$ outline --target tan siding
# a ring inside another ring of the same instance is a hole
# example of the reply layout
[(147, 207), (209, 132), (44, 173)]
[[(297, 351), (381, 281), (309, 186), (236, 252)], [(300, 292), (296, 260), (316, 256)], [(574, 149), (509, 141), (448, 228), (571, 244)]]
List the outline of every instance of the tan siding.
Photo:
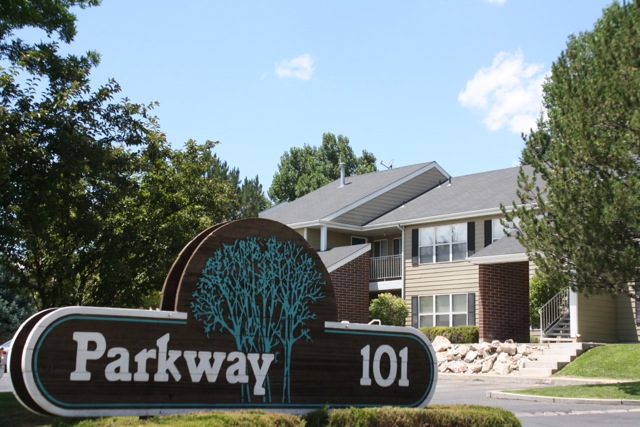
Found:
[(329, 231), (327, 238), (328, 243), (327, 244), (328, 248), (332, 248), (351, 245), (351, 238), (352, 234), (337, 233)]
[(320, 230), (316, 229), (307, 229), (307, 240), (311, 247), (312, 247), (316, 250), (320, 250)]
[[(460, 293), (476, 293), (476, 323), (478, 325), (480, 300), (479, 289), (479, 267), (466, 261), (449, 262), (430, 264), (424, 264), (413, 268), (412, 263), (411, 243), (412, 234), (411, 229), (406, 229), (404, 249), (405, 257), (405, 301), (410, 308), (412, 296), (421, 296)], [(478, 242), (478, 228), (476, 224), (476, 242)], [(407, 324), (410, 324), (410, 317)]]
[(631, 298), (624, 294), (619, 294), (616, 299), (618, 337), (618, 341), (623, 342), (638, 342), (640, 336), (638, 327), (635, 320), (636, 306), (637, 302)]
[(616, 298), (608, 295), (593, 295), (588, 298), (582, 294), (578, 294), (578, 331), (581, 341), (614, 342), (617, 341), (617, 331)]

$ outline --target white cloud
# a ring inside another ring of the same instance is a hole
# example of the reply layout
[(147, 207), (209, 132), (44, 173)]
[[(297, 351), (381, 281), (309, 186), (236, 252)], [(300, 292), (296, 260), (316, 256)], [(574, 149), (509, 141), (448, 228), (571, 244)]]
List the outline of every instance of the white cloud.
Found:
[(279, 78), (296, 78), (302, 80), (310, 80), (315, 70), (314, 67), (314, 61), (310, 54), (304, 54), (288, 60), (283, 61), (276, 65), (275, 71)]
[(458, 95), (459, 102), (464, 106), (481, 112), (484, 116), (484, 122), (489, 130), (496, 131), (506, 127), (513, 132), (518, 133), (526, 132), (535, 127), (536, 120), (539, 116), (542, 108), (542, 85), (546, 76), (542, 64), (525, 64), (523, 53), (519, 50), (514, 53), (500, 52), (496, 55), (490, 67), (484, 67), (477, 71), (473, 78), (467, 82), (465, 90)]

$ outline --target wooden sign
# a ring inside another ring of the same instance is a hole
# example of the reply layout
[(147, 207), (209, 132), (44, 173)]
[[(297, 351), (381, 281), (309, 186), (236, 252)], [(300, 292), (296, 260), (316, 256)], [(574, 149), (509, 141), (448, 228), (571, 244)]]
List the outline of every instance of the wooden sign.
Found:
[(298, 233), (279, 223), (258, 218), (224, 223), (203, 232), (185, 247), (168, 273), (160, 311), (86, 307), (68, 307), (40, 312), (25, 322), (15, 335), (8, 367), (18, 400), (35, 412), (67, 416), (148, 415), (202, 410), (251, 408), (302, 411), (321, 407), (376, 406), (386, 405), (420, 407), (427, 405), (435, 388), (437, 373), (436, 356), (427, 338), (415, 328), (346, 323), (338, 322), (331, 278), (317, 254)]

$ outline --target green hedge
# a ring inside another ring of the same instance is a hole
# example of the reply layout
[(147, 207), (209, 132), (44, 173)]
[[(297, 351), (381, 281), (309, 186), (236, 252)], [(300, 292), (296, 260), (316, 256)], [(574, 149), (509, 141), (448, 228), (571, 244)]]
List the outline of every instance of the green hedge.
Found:
[(422, 327), (418, 329), (425, 334), (431, 341), (438, 336), (443, 336), (448, 339), (451, 343), (462, 344), (479, 343), (479, 327), (475, 326), (465, 326), (447, 327), (437, 326), (435, 327)]
[(474, 426), (487, 427), (498, 427), (521, 426), (520, 422), (512, 412), (499, 408), (471, 405), (432, 405), (424, 409), (388, 407), (376, 408), (359, 408), (337, 409), (329, 413), (327, 426), (332, 427), (418, 427), (427, 426), (450, 427)]

